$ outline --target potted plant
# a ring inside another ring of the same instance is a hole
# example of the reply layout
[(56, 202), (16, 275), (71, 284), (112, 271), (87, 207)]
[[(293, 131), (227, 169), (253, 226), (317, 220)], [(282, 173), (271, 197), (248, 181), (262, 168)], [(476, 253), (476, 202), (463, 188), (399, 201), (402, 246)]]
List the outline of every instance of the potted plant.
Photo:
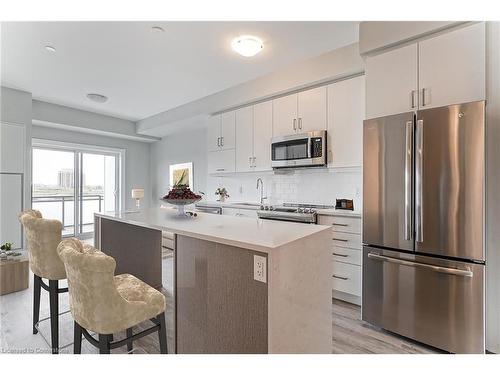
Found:
[(12, 243), (8, 242), (7, 242), (2, 245), (1, 245), (0, 249), (4, 251), (11, 251), (12, 245)]
[(0, 258), (10, 260), (8, 259), (13, 259), (22, 254), (19, 252), (12, 251), (12, 246), (13, 244), (9, 242), (7, 242), (0, 246), (1, 253)]
[(217, 199), (217, 201), (222, 202), (224, 202), (226, 198), (229, 198), (229, 195), (227, 191), (224, 187), (220, 187), (215, 191), (215, 195), (219, 197), (219, 199)]

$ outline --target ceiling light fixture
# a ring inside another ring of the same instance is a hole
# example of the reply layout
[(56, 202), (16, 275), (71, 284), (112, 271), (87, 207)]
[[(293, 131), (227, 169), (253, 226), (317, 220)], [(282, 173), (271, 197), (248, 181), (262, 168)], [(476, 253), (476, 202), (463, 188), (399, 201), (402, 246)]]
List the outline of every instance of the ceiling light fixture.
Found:
[(257, 37), (249, 35), (245, 35), (234, 38), (231, 44), (232, 49), (241, 55), (246, 57), (250, 57), (254, 56), (258, 53), (263, 49), (263, 43), (261, 39)]
[(98, 103), (103, 103), (107, 101), (108, 99), (109, 98), (105, 96), (100, 94), (92, 93), (88, 93), (86, 96), (88, 99)]
[(45, 48), (47, 51), (52, 52), (56, 52), (56, 48), (50, 45), (46, 45)]
[(160, 33), (165, 31), (162, 27), (158, 26), (153, 26), (151, 29), (152, 32)]

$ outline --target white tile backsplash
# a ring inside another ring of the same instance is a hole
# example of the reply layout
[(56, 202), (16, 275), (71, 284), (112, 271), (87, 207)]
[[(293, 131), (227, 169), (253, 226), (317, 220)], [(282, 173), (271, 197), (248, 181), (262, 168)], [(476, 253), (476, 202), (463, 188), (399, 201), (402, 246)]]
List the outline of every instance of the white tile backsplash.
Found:
[(361, 169), (345, 171), (327, 169), (315, 170), (311, 169), (275, 173), (271, 172), (257, 172), (237, 174), (221, 177), (209, 176), (207, 180), (207, 188), (205, 199), (211, 201), (216, 199), (214, 193), (218, 186), (223, 186), (228, 190), (230, 197), (228, 201), (236, 202), (240, 201), (259, 202), (259, 192), (256, 188), (256, 181), (260, 176), (264, 183), (264, 195), (269, 198), (264, 202), (271, 204), (282, 204), (283, 202), (334, 205), (336, 198), (353, 199), (355, 211), (362, 211), (362, 174)]

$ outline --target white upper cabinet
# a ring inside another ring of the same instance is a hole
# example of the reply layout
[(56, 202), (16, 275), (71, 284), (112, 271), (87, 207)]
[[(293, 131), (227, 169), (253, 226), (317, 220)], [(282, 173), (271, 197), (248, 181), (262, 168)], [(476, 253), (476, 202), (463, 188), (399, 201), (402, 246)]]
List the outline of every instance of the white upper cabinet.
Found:
[(418, 91), (417, 72), (417, 44), (412, 44), (379, 55), (367, 58), (365, 66), (366, 80), (366, 119), (374, 118), (394, 114), (412, 111), (417, 108)]
[(229, 112), (217, 115), (211, 116), (208, 121), (208, 128), (207, 132), (208, 148), (209, 151), (218, 151), (230, 149), (235, 149), (235, 111)]
[(482, 100), (486, 98), (485, 91), (485, 23), (479, 23), (419, 42), (419, 70), (420, 108), (422, 109)]
[(231, 149), (235, 149), (235, 111), (232, 111), (221, 114), (221, 148), (224, 150)]
[(0, 172), (15, 173), (24, 173), (25, 151), (25, 130), (24, 126), (4, 123), (0, 123)]
[(235, 172), (235, 149), (231, 149), (229, 150), (225, 150), (208, 152), (208, 174), (219, 174), (231, 172)]
[(292, 134), (296, 132), (298, 128), (297, 121), (297, 106), (298, 94), (293, 94), (282, 97), (273, 100), (273, 137), (283, 136)]
[(328, 148), (328, 165), (335, 167), (353, 167), (362, 166), (363, 134), (363, 123), (365, 111), (365, 78), (363, 75), (353, 78), (334, 83), (328, 86), (328, 138), (327, 142)]
[(485, 99), (485, 22), (474, 24), (438, 35), (422, 41), (375, 56), (367, 58), (365, 67), (366, 79), (366, 118), (373, 118), (416, 110), (462, 103)]
[(207, 131), (208, 135), (207, 137), (208, 147), (208, 151), (216, 151), (220, 150), (221, 125), (221, 114), (212, 116), (208, 120), (208, 127)]
[(271, 156), (272, 120), (272, 101), (267, 101), (256, 105), (242, 108), (236, 111), (236, 172), (244, 172), (257, 170), (262, 171), (271, 169)]
[(254, 131), (254, 110), (252, 106), (236, 109), (236, 172), (245, 172), (253, 169), (254, 157), (253, 147), (254, 143), (253, 135)]
[(273, 137), (318, 130), (323, 130), (327, 128), (327, 88), (324, 86), (289, 95), (273, 100)]
[(271, 139), (273, 135), (273, 104), (271, 101), (267, 101), (254, 105), (253, 118), (254, 123), (253, 132), (254, 151), (253, 160), (254, 170), (271, 170)]
[(316, 88), (304, 91), (298, 93), (298, 106), (297, 133), (327, 129), (327, 86), (322, 86)]

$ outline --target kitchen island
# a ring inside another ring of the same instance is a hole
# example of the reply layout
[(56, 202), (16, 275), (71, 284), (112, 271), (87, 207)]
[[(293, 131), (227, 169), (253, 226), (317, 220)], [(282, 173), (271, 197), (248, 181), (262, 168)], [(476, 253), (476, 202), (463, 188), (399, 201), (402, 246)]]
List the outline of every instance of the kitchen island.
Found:
[(331, 353), (332, 338), (330, 230), (328, 226), (303, 224), (201, 213), (192, 218), (177, 216), (177, 211), (169, 208), (154, 208), (133, 212), (95, 213), (95, 246), (116, 259), (116, 273), (131, 273), (157, 288), (161, 288), (161, 230), (175, 233), (174, 269), (175, 329), (175, 353)]

